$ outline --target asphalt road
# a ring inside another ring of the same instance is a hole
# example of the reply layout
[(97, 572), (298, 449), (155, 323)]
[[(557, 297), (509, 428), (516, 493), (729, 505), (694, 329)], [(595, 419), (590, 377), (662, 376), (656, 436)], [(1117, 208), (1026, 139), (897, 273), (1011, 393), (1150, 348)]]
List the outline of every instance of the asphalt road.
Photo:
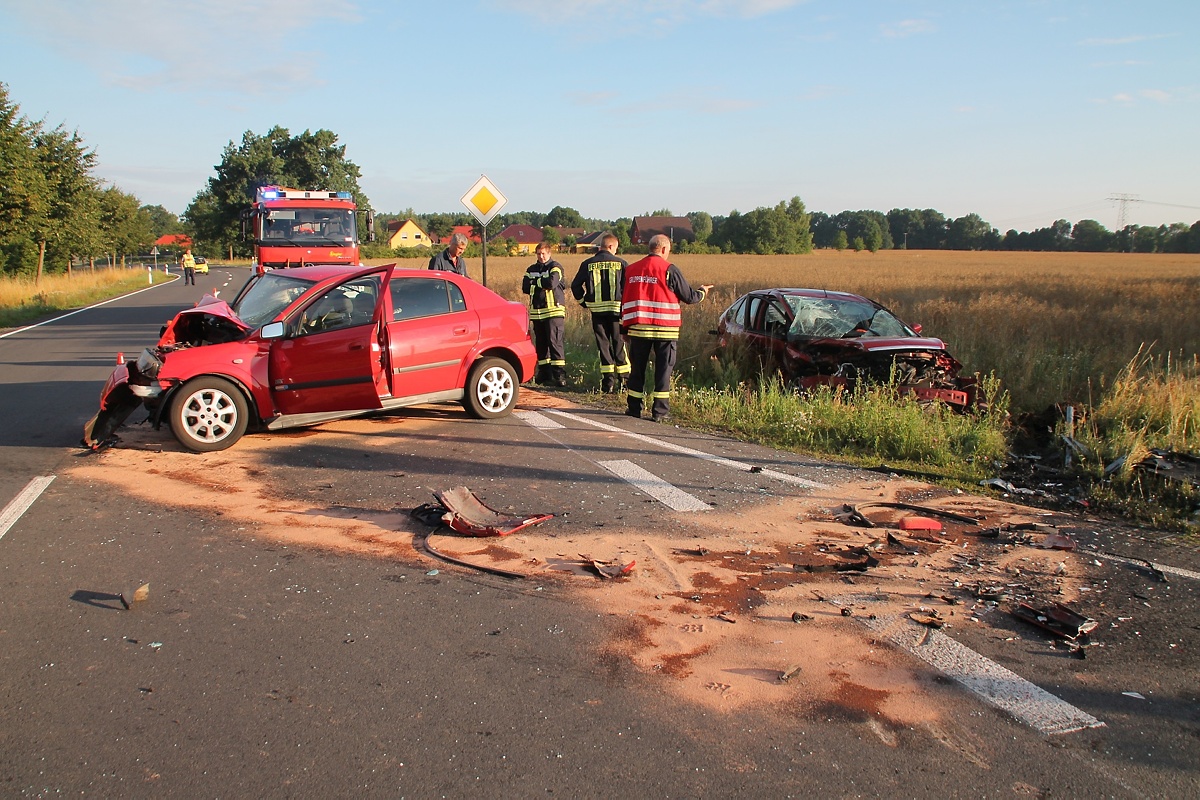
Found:
[[(151, 500), (71, 473), (86, 456), (76, 445), (117, 351), (135, 354), (170, 315), (216, 285), (232, 296), (246, 272), (215, 267), (199, 288), (171, 284), (0, 339), (0, 506), (37, 476), (57, 476), (0, 540), (0, 793), (5, 795), (464, 796), (831, 796), (1037, 796), (1194, 797), (1200, 795), (1200, 713), (1195, 580), (1181, 575), (1164, 584), (1134, 565), (1097, 572), (1089, 611), (1107, 626), (1083, 662), (1012, 623), (951, 633), (962, 643), (1103, 722), (1105, 726), (1049, 737), (986, 703), (913, 657), (894, 654), (953, 720), (946, 737), (917, 726), (880, 731), (872, 720), (843, 706), (743, 708), (726, 714), (679, 698), (655, 675), (604, 645), (628, 634), (621, 613), (599, 613), (568, 584), (507, 579), (436, 564), (416, 553), (373, 557), (280, 543), (215, 504), (200, 513), (167, 495)], [(772, 503), (809, 491), (802, 481), (835, 482), (853, 472), (768, 450), (580, 408), (549, 432), (517, 417), (481, 423), (448, 406), (402, 411), (396, 440), (383, 449), (370, 436), (326, 438), (319, 432), (280, 436), (254, 476), (283, 501), (316, 497), (326, 509), (405, 510), (428, 500), (430, 487), (462, 482), (534, 512), (550, 506), (558, 515), (546, 535), (581, 541), (618, 522), (687, 532), (677, 513), (632, 493), (601, 464), (630, 460), (712, 507), (753, 519)], [(1096, 523), (1080, 545), (1200, 570), (1196, 553), (1173, 538)], [(144, 579), (152, 581), (152, 599), (126, 612), (116, 596)], [(800, 479), (794, 484), (730, 470), (725, 458)], [(595, 422), (645, 437), (595, 436)], [(997, 634), (1007, 626), (1025, 635), (1017, 647)], [(145, 451), (145, 474), (155, 475), (156, 453)]]

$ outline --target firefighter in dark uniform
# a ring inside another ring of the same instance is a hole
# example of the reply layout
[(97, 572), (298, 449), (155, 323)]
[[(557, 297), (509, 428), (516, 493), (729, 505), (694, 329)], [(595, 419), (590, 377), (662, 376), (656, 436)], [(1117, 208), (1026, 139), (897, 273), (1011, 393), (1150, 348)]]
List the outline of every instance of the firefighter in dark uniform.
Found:
[(620, 391), (628, 377), (630, 370), (620, 326), (621, 300), (621, 285), (627, 262), (617, 256), (618, 239), (614, 234), (608, 233), (600, 238), (600, 248), (596, 254), (582, 262), (571, 286), (572, 294), (591, 314), (592, 327), (600, 359), (601, 391), (606, 393)]
[[(692, 304), (702, 302), (711, 288), (711, 284), (702, 285), (698, 291), (691, 287), (677, 267), (667, 261), (671, 248), (671, 240), (660, 233), (649, 240), (649, 255), (627, 267), (624, 272), (621, 324), (623, 332), (627, 335), (631, 369), (627, 391), (627, 416), (640, 417), (645, 399), (652, 399), (652, 419), (656, 422), (664, 421), (669, 412), (670, 382), (677, 356), (677, 344), (681, 322), (681, 303)], [(646, 369), (652, 355), (655, 364), (653, 392), (644, 392)]]
[(535, 379), (538, 383), (563, 387), (567, 386), (565, 366), (565, 290), (562, 265), (551, 258), (550, 245), (542, 242), (536, 249), (536, 262), (527, 268), (522, 284), (522, 291), (529, 296), (530, 308), (529, 315), (533, 325), (534, 338), (538, 361)]

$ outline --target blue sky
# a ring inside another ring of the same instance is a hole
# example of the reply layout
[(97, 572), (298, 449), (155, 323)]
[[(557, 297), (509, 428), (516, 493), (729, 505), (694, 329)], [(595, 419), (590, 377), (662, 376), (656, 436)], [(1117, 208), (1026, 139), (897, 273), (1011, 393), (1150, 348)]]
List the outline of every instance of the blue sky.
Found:
[(433, 3), (368, 0), (0, 0), (0, 78), (25, 115), (77, 130), (98, 155), (98, 177), (179, 214), (212, 175), (224, 147), (247, 131), (331, 129), (362, 171), (361, 185), (377, 211), (461, 211), (459, 198), (484, 172), (510, 199), (506, 212), (572, 206), (588, 217), (615, 218), (668, 207), (673, 213), (745, 211), (799, 195), (811, 211), (933, 207), (950, 217), (976, 212), (1002, 232), (1088, 218), (1117, 227), (1116, 193), (1139, 198), (1126, 206), (1127, 223), (1154, 225), (1200, 219), (1200, 2), (1151, 0), (442, 0)]

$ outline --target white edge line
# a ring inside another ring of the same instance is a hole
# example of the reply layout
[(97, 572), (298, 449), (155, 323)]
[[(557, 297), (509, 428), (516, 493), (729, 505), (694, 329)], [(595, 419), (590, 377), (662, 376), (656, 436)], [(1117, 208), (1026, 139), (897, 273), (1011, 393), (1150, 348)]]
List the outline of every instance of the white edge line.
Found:
[(13, 525), (37, 499), (53, 481), (56, 475), (35, 477), (10, 501), (0, 513), (0, 540)]
[[(14, 329), (0, 335), (0, 339), (56, 322), (77, 314), (103, 306), (113, 302), (168, 285), (170, 281), (150, 286), (81, 308), (44, 321)], [(178, 279), (176, 275), (171, 282)]]
[(616, 433), (663, 448), (689, 455), (743, 472), (757, 474), (783, 482), (811, 488), (828, 488), (828, 485), (773, 470), (764, 469), (756, 472), (751, 465), (741, 462), (668, 442), (649, 436), (632, 432), (609, 424), (553, 409), (547, 409), (548, 412), (578, 422)]

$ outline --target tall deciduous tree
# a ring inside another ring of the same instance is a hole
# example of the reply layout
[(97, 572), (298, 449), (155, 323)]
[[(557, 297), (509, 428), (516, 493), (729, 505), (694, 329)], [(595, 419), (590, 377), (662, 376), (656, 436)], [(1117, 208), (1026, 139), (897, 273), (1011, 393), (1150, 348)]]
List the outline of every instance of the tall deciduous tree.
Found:
[(195, 231), (197, 240), (247, 254), (250, 247), (240, 239), (240, 215), (253, 201), (257, 189), (262, 186), (277, 185), (305, 190), (350, 191), (361, 211), (370, 205), (357, 182), (361, 174), (359, 167), (345, 157), (345, 145), (337, 145), (337, 135), (328, 130), (306, 131), (293, 137), (287, 129), (277, 126), (262, 137), (247, 130), (238, 146), (229, 141), (216, 168), (216, 174), (190, 204), (184, 215)]
[(61, 125), (52, 130), (36, 132), (34, 136), (34, 158), (46, 181), (46, 201), (42, 213), (33, 216), (29, 222), (30, 232), (39, 249), (35, 281), (39, 281), (48, 260), (64, 269), (68, 268), (71, 256), (94, 250), (96, 242), (99, 201), (98, 183), (92, 174), (96, 158), (94, 151), (86, 149), (77, 132), (68, 133)]
[(572, 228), (584, 228), (585, 224), (581, 214), (576, 210), (569, 207), (556, 206), (546, 215), (542, 226)]

